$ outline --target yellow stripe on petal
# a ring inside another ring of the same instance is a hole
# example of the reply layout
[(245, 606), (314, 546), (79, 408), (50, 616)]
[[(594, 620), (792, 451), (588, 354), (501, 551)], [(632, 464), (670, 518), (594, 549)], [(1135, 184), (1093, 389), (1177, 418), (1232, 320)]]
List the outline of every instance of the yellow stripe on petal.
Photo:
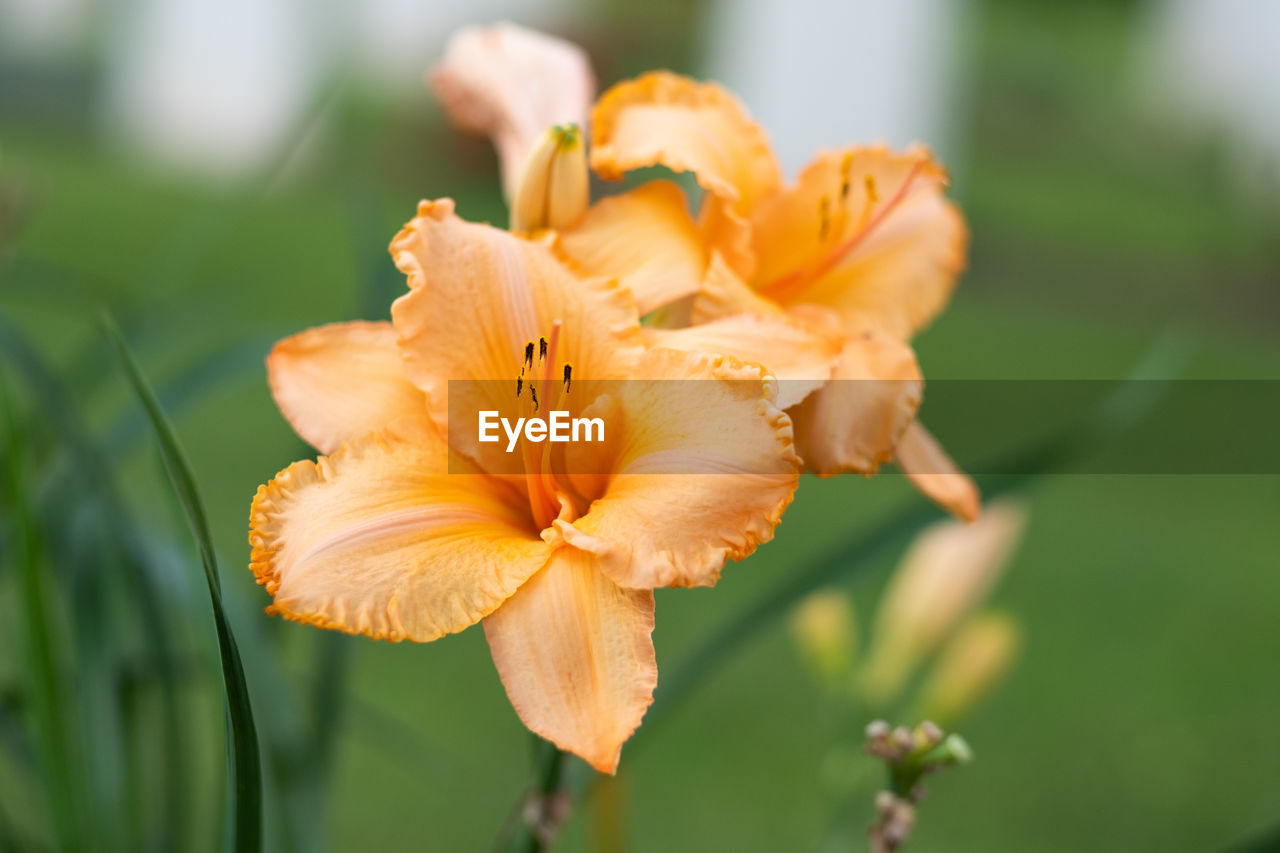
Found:
[(494, 610), (547, 561), (550, 549), (540, 539), (517, 492), (484, 474), (448, 474), (448, 449), (431, 428), (412, 429), (404, 423), (395, 430), (371, 434), (348, 443), (331, 456), (295, 463), (259, 490), (251, 510), (251, 569), (275, 600), (269, 611), (303, 622), (379, 639), (428, 641), (463, 629)]
[(652, 591), (621, 589), (595, 568), (591, 555), (563, 546), (552, 556), (547, 566), (530, 579), (511, 599), (484, 620), (485, 632), (497, 670), (515, 711), (528, 728), (561, 748), (581, 757), (600, 772), (612, 774), (616, 770), (622, 746), (639, 725), (652, 699), (657, 680), (657, 665), (651, 637), (654, 625), (654, 603)]
[(301, 437), (325, 454), (335, 451), (341, 443), (385, 427), (401, 416), (421, 416), (426, 410), (426, 397), (406, 378), (393, 326), (386, 322), (352, 322), (333, 324), (308, 330), (278, 342), (267, 358), (268, 379), (274, 397), (283, 414)]

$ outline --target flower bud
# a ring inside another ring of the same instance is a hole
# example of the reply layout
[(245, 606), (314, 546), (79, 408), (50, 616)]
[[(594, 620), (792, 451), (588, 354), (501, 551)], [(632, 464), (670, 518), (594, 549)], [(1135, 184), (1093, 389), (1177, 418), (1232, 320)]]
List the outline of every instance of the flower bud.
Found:
[(574, 224), (587, 209), (589, 198), (589, 180), (583, 135), (576, 124), (553, 126), (540, 137), (530, 153), (522, 170), (511, 207), (511, 228), (513, 232), (528, 233), (544, 229), (564, 229)]
[(1020, 631), (1012, 616), (1002, 613), (990, 612), (975, 616), (966, 623), (946, 646), (922, 689), (921, 708), (947, 725), (961, 718), (1005, 676), (1016, 657), (1020, 642)]
[(979, 603), (1003, 570), (1024, 526), (1025, 512), (1019, 504), (1004, 502), (991, 505), (978, 520), (970, 524), (943, 522), (926, 529), (912, 544), (892, 578), (879, 607), (869, 660), (861, 680), (865, 699), (876, 707), (894, 699), (924, 658), (936, 649), (970, 610)]
[(791, 634), (802, 658), (826, 684), (833, 686), (844, 682), (852, 667), (857, 645), (854, 610), (850, 599), (842, 590), (826, 589), (812, 594), (792, 610), (790, 622)]

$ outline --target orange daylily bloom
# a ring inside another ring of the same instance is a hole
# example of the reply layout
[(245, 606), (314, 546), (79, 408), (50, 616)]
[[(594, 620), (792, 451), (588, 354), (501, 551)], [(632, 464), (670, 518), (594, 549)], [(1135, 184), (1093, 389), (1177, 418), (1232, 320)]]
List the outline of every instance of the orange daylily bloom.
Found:
[(614, 86), (599, 99), (592, 112), (591, 166), (605, 179), (614, 179), (633, 169), (656, 165), (693, 173), (704, 194), (698, 219), (690, 217), (677, 187), (660, 181), (600, 202), (562, 236), (556, 247), (581, 274), (618, 275), (645, 311), (693, 294), (688, 328), (652, 334), (662, 345), (719, 352), (771, 367), (781, 379), (805, 379), (788, 398), (799, 450), (808, 468), (824, 476), (848, 470), (870, 473), (893, 456), (919, 489), (961, 517), (971, 519), (978, 511), (977, 491), (915, 419), (923, 381), (908, 341), (944, 306), (965, 262), (968, 235), (961, 213), (943, 196), (947, 176), (925, 148), (896, 153), (878, 145), (822, 153), (787, 187), (764, 134), (733, 96), (713, 83), (701, 83), (667, 72), (652, 72)]
[[(652, 72), (610, 88), (591, 109), (591, 165), (602, 178), (616, 179), (633, 169), (656, 165), (694, 174), (705, 195), (697, 219), (690, 216), (681, 188), (661, 179), (595, 203), (578, 221), (561, 223), (555, 250), (579, 275), (613, 277), (633, 293), (640, 313), (657, 312), (662, 328), (646, 330), (649, 344), (720, 353), (766, 366), (783, 382), (779, 400), (794, 420), (798, 447), (808, 468), (824, 476), (846, 471), (870, 473), (892, 458), (920, 491), (964, 520), (979, 514), (978, 490), (916, 418), (924, 383), (908, 340), (944, 306), (965, 263), (968, 234), (961, 214), (944, 196), (946, 173), (923, 147), (896, 154), (879, 145), (822, 153), (786, 188), (766, 134), (726, 89), (666, 72)], [(581, 125), (592, 88), (587, 60), (569, 44), (501, 23), (460, 32), (433, 74), (437, 92), (453, 120), (471, 129), (490, 133), (500, 156), (510, 200), (529, 166), (525, 152), (536, 129), (571, 121)], [(526, 127), (524, 147), (511, 143), (515, 123)], [(456, 79), (468, 80), (463, 100), (448, 82)], [(524, 90), (531, 78), (543, 89), (536, 97)]]
[[(252, 570), (275, 600), (268, 610), (298, 621), (382, 639), (430, 641), (482, 620), (497, 671), (520, 718), (532, 730), (609, 774), (652, 699), (657, 673), (652, 640), (655, 586), (714, 584), (726, 559), (741, 559), (770, 537), (797, 484), (798, 469), (789, 420), (776, 406), (776, 384), (762, 369), (715, 355), (645, 348), (630, 295), (611, 281), (577, 278), (541, 243), (461, 220), (446, 201), (424, 202), (390, 247), (410, 289), (392, 307), (392, 323), (346, 323), (314, 329), (278, 343), (268, 360), (271, 388), (290, 424), (327, 456), (295, 463), (258, 490), (251, 513)], [(537, 403), (610, 414), (603, 442), (591, 446), (595, 467), (574, 466), (548, 443), (521, 442), (516, 474), (503, 467), (502, 449), (449, 430), (450, 403), (488, 402), (487, 395), (502, 396), (492, 406), (530, 412)], [(613, 381), (635, 379), (697, 381), (698, 392), (684, 412), (644, 383)]]

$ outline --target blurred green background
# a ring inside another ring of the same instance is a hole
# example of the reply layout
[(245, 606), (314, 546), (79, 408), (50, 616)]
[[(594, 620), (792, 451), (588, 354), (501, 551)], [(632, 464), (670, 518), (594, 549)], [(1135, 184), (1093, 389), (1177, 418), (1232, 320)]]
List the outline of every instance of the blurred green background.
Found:
[[(307, 452), (271, 403), (260, 361), (273, 340), (320, 322), (381, 317), (402, 284), (384, 247), (421, 197), (455, 196), (464, 217), (505, 221), (494, 156), (485, 142), (457, 136), (415, 78), (388, 86), (355, 72), (316, 84), (276, 145), (241, 169), (159, 168), (113, 131), (103, 81), (116, 32), (139, 23), (137, 8), (95, 3), (74, 39), (47, 54), (6, 43), (0, 58), (0, 400), (23, 445), (7, 444), (5, 467), (25, 485), (0, 505), (0, 849), (56, 849), (63, 844), (41, 780), (38, 707), (23, 690), (32, 652), (20, 628), (30, 613), (18, 580), (14, 533), (25, 514), (38, 527), (73, 777), (93, 846), (114, 850), (176, 801), (186, 827), (176, 849), (215, 849), (223, 805), (221, 700), (212, 628), (195, 554), (141, 413), (95, 324), (100, 305), (112, 309), (174, 419), (209, 509), (230, 610), (255, 699), (268, 780), (267, 841), (270, 849), (486, 850), (529, 777), (529, 738), (505, 699), (478, 628), (424, 647), (329, 635), (261, 615), (267, 599), (247, 570), (247, 507), (258, 484)], [(1274, 476), (1061, 476), (1029, 492), (1030, 529), (993, 601), (1021, 620), (1026, 643), (1015, 671), (961, 727), (979, 760), (936, 780), (909, 849), (923, 851), (1217, 850), (1280, 819), (1280, 626), (1280, 481)], [(1228, 131), (1176, 132), (1124, 84), (1148, 12), (1142, 3), (990, 0), (966, 5), (958, 52), (967, 83), (952, 141), (955, 190), (973, 229), (972, 263), (951, 307), (917, 343), (926, 376), (937, 378), (1112, 378), (1126, 375), (1158, 339), (1176, 339), (1191, 358), (1177, 369), (1201, 378), (1280, 378), (1280, 214), (1274, 168), (1243, 179)], [(817, 850), (834, 815), (821, 770), (841, 725), (777, 619), (624, 754), (619, 780), (599, 795), (620, 808), (628, 850)], [(921, 500), (895, 473), (871, 478), (806, 479), (773, 541), (710, 590), (658, 592), (659, 671), (668, 673), (696, 643), (811, 560)], [(705, 75), (704, 44), (725, 6), (656, 1), (570, 5), (554, 30), (585, 44), (603, 85), (652, 66)], [(864, 626), (896, 555), (880, 554), (848, 583)], [(566, 826), (563, 850), (597, 849), (592, 815), (610, 811), (590, 797)], [(163, 732), (166, 677), (182, 724), (176, 741)], [(829, 109), (856, 109), (865, 77), (840, 88)]]

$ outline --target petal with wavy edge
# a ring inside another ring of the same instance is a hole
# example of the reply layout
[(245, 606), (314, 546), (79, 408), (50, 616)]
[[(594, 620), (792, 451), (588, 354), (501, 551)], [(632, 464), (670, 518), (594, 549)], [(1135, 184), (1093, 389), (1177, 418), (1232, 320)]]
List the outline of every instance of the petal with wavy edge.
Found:
[(881, 332), (867, 331), (847, 340), (829, 383), (789, 411), (794, 423), (797, 447), (807, 469), (824, 477), (848, 471), (870, 474), (892, 457), (895, 447), (914, 418), (921, 399), (923, 382), (914, 354), (908, 346)]
[(575, 271), (585, 276), (615, 277), (634, 295), (639, 312), (643, 314), (698, 291), (708, 261), (699, 233), (687, 209), (687, 202), (681, 189), (669, 181), (652, 181), (626, 193), (606, 198), (594, 204), (573, 228), (561, 234), (556, 246), (559, 253)]
[(382, 428), (403, 415), (420, 415), (426, 411), (425, 395), (406, 379), (394, 329), (390, 322), (353, 322), (332, 324), (308, 330), (278, 342), (267, 357), (268, 381), (277, 405), (299, 435), (323, 453), (333, 453), (341, 443)]
[(560, 518), (553, 524), (565, 542), (595, 555), (598, 567), (616, 583), (631, 588), (714, 585), (727, 559), (740, 560), (771, 537), (797, 485), (798, 460), (793, 450), (790, 420), (776, 405), (775, 382), (758, 367), (717, 355), (650, 349), (636, 374), (644, 380), (616, 385), (623, 432), (611, 442), (617, 453), (609, 462), (610, 477), (603, 493), (595, 498), (586, 514), (571, 523)]
[(694, 326), (671, 330), (652, 328), (644, 330), (649, 344), (684, 351), (697, 351), (730, 356), (742, 362), (761, 365), (778, 380), (778, 407), (786, 410), (826, 383), (842, 350), (843, 341), (786, 316), (739, 314)]
[(910, 426), (897, 446), (895, 461), (897, 465), (919, 491), (935, 503), (962, 520), (972, 522), (978, 518), (981, 505), (980, 493), (974, 481), (960, 469), (926, 428), (917, 421)]
[(659, 164), (677, 172), (692, 171), (702, 188), (731, 202), (734, 211), (743, 214), (763, 196), (775, 190), (781, 182), (779, 169), (765, 134), (734, 96), (715, 83), (702, 83), (665, 71), (654, 71), (615, 85), (604, 93), (593, 108), (591, 165), (603, 179), (619, 179), (626, 171)]
[(465, 131), (490, 136), (499, 155), (506, 197), (513, 200), (526, 160), (538, 136), (553, 125), (571, 123), (584, 127), (595, 87), (589, 60), (579, 46), (507, 22), (463, 29), (450, 38), (443, 60), (430, 71), (429, 81), (451, 120)]
[(655, 624), (653, 591), (622, 589), (596, 569), (591, 555), (564, 546), (554, 553), (549, 563), (483, 623), (493, 660), (514, 709), (527, 727), (561, 748), (580, 756), (600, 772), (612, 774), (616, 770), (622, 746), (639, 725), (651, 701), (657, 681), (657, 664), (651, 636)]
[[(433, 419), (443, 430), (448, 428), (449, 380), (467, 380), (476, 394), (495, 397), (473, 408), (506, 409), (515, 395), (517, 378), (524, 372), (526, 348), (541, 337), (550, 338), (557, 321), (561, 327), (553, 371), (571, 363), (574, 377), (597, 379), (624, 378), (630, 374), (630, 364), (642, 349), (637, 314), (630, 293), (613, 281), (576, 278), (543, 243), (522, 239), (490, 226), (466, 222), (454, 215), (452, 200), (421, 203), (417, 215), (392, 241), (391, 252), (399, 268), (407, 275), (411, 291), (394, 302), (392, 312), (409, 379), (427, 394)], [(477, 459), (474, 448), (454, 447)]]
[(551, 548), (541, 540), (516, 492), (484, 474), (449, 473), (448, 449), (430, 426), (403, 421), (392, 428), (348, 442), (330, 456), (295, 463), (259, 489), (251, 510), (251, 570), (275, 600), (268, 610), (294, 620), (380, 639), (429, 641), (472, 625), (506, 600), (547, 561)]

